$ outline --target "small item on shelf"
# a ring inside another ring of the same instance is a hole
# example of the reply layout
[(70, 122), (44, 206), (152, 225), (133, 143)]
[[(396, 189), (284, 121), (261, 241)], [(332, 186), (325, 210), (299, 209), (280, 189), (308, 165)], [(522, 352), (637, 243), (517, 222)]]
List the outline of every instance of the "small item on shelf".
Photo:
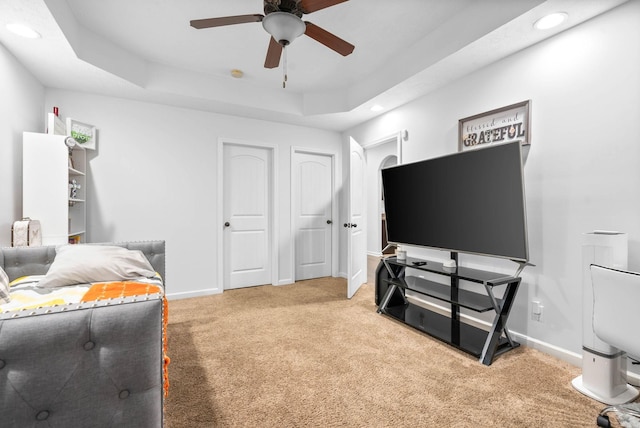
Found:
[(47, 134), (56, 135), (66, 135), (66, 128), (65, 123), (55, 112), (47, 113), (47, 117), (46, 132)]
[(81, 238), (80, 235), (72, 235), (74, 236), (70, 236), (68, 242), (70, 244), (78, 244), (81, 242)]
[(407, 255), (406, 250), (402, 249), (399, 245), (396, 251), (396, 255), (398, 260), (406, 260)]
[(69, 192), (70, 199), (77, 199), (77, 195), (78, 191), (81, 187), (81, 185), (76, 181), (78, 180), (74, 179), (69, 183), (70, 194)]
[(443, 262), (443, 267), (448, 268), (456, 268), (457, 265), (455, 260), (451, 259)]
[(70, 136), (80, 145), (87, 149), (92, 150), (96, 150), (97, 130), (93, 125), (83, 123), (71, 118), (66, 118), (66, 134)]
[(71, 151), (75, 146), (77, 144), (76, 140), (72, 137), (68, 137), (66, 138), (65, 139), (65, 144), (68, 148), (71, 154)]
[(74, 169), (73, 154), (73, 149), (76, 145), (76, 141), (71, 137), (67, 137), (65, 140), (65, 145), (67, 146), (68, 150), (68, 156), (69, 154), (68, 160), (69, 168)]

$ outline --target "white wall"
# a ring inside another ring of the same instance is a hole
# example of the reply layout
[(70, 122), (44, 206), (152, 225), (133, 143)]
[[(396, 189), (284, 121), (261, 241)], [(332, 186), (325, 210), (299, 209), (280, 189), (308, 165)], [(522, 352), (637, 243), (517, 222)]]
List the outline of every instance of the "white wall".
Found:
[(59, 90), (46, 90), (46, 110), (59, 105), (61, 115), (96, 125), (99, 130), (98, 151), (89, 155), (88, 237), (92, 242), (161, 239), (166, 240), (167, 261), (166, 266), (168, 297), (185, 297), (222, 291), (222, 285), (217, 282), (218, 257), (217, 242), (221, 237), (223, 220), (218, 217), (218, 204), (222, 202), (217, 194), (219, 175), (217, 170), (219, 138), (277, 145), (278, 166), (277, 177), (279, 198), (278, 203), (279, 283), (292, 282), (293, 272), (290, 239), (290, 166), (291, 146), (318, 148), (337, 153), (337, 171), (341, 171), (340, 134), (333, 132), (147, 103)]
[(0, 185), (0, 246), (9, 246), (11, 241), (11, 226), (14, 221), (22, 217), (22, 131), (43, 132), (45, 125), (45, 117), (43, 113), (44, 97), (44, 87), (8, 52), (4, 46), (0, 43)]
[[(530, 257), (536, 268), (527, 268), (510, 320), (511, 330), (577, 354), (581, 352), (581, 234), (595, 229), (618, 230), (629, 233), (629, 267), (640, 272), (640, 139), (636, 129), (640, 115), (640, 23), (640, 2), (634, 1), (465, 77), (433, 93), (346, 132), (358, 142), (374, 141), (399, 129), (408, 129), (410, 138), (403, 146), (403, 162), (410, 162), (457, 151), (457, 125), (460, 118), (528, 99), (532, 100), (531, 148), (525, 168)], [(461, 262), (490, 265), (494, 269), (515, 272), (514, 263), (461, 255)], [(543, 322), (530, 321), (530, 301), (538, 298), (544, 306)]]

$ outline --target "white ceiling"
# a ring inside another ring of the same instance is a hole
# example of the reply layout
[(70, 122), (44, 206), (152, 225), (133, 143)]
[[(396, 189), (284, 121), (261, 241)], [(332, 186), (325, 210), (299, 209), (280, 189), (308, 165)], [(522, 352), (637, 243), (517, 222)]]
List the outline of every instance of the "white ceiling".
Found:
[[(0, 5), (0, 42), (46, 87), (95, 93), (230, 114), (341, 131), (382, 114), (370, 111), (372, 104), (380, 104), (387, 111), (430, 92), (467, 74), (626, 2), (619, 0), (352, 0), (307, 15), (303, 18), (357, 46), (351, 55), (343, 57), (303, 34), (287, 48), (288, 80), (286, 89), (282, 89), (282, 68), (265, 69), (263, 65), (270, 37), (258, 22), (198, 30), (190, 27), (189, 20), (225, 16), (263, 13), (263, 0), (45, 0), (1, 0)], [(557, 29), (543, 31), (534, 30), (532, 24), (540, 17), (555, 11), (566, 11), (570, 18)], [(21, 38), (6, 30), (6, 23), (26, 23), (43, 35), (35, 40)], [(245, 76), (238, 80), (229, 75), (232, 69), (241, 69)]]

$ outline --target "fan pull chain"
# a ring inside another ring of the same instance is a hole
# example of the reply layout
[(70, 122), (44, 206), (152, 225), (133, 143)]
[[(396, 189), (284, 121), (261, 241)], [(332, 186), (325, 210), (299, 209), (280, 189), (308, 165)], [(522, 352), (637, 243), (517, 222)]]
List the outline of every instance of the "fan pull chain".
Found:
[(286, 44), (283, 48), (283, 88), (286, 88), (287, 76), (287, 53)]

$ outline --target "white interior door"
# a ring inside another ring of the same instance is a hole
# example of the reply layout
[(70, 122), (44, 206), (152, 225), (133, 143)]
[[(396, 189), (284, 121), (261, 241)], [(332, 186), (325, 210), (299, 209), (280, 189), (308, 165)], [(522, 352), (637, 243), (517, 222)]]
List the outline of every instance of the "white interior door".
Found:
[(272, 194), (272, 151), (266, 148), (229, 144), (225, 144), (223, 150), (223, 214), (224, 230), (223, 234), (224, 244), (224, 289), (231, 289), (271, 283), (271, 245), (272, 235), (270, 218)]
[(300, 280), (330, 276), (332, 269), (331, 261), (332, 255), (332, 236), (333, 186), (332, 182), (333, 172), (333, 164), (331, 156), (320, 154), (295, 152), (293, 158), (293, 195), (295, 231), (295, 280)]
[(366, 226), (365, 222), (366, 218), (364, 214), (366, 207), (365, 197), (366, 193), (364, 176), (366, 167), (363, 148), (351, 138), (350, 145), (349, 204), (348, 214), (349, 222), (344, 224), (348, 232), (348, 290), (347, 297), (350, 298), (355, 294), (361, 285), (367, 281), (366, 231)]

